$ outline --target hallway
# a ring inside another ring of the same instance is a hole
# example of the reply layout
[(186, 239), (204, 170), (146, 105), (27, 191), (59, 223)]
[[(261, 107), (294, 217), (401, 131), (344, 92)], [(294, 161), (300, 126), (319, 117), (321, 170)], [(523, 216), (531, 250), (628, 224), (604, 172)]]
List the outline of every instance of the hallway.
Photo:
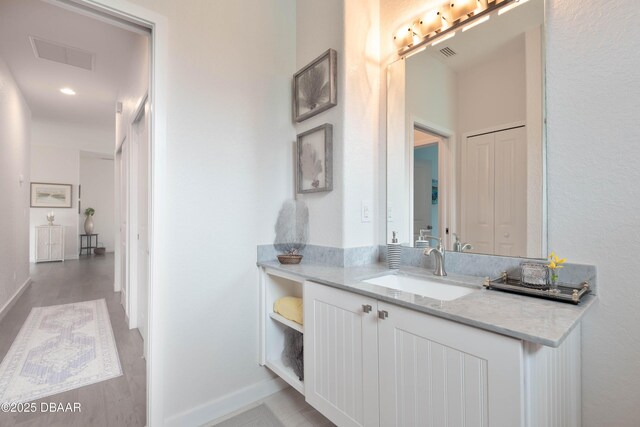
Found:
[(120, 294), (113, 292), (114, 258), (113, 253), (105, 256), (84, 258), (58, 263), (31, 264), (32, 283), (7, 314), (0, 322), (0, 357), (4, 358), (32, 308), (92, 300), (104, 298), (107, 304), (123, 372), (122, 376), (48, 397), (35, 401), (39, 410), (41, 402), (81, 404), (81, 413), (24, 413), (20, 414), (0, 413), (0, 426), (144, 426), (146, 413), (146, 363), (142, 357), (143, 343), (138, 330), (128, 330), (123, 309), (119, 302)]

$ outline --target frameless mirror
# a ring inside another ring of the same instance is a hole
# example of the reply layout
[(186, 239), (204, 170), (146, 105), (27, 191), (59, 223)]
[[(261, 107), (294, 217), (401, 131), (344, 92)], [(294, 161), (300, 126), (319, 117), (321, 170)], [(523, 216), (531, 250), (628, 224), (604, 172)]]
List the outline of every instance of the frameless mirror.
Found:
[(387, 242), (391, 241), (391, 232), (396, 231), (402, 245), (424, 247), (430, 239), (421, 238), (421, 234), (441, 237), (447, 250), (520, 257), (541, 258), (546, 250), (546, 227), (544, 185), (544, 0), (531, 0), (503, 14), (493, 13), (488, 20), (465, 31), (457, 30), (454, 36), (391, 64), (388, 68), (387, 129)]

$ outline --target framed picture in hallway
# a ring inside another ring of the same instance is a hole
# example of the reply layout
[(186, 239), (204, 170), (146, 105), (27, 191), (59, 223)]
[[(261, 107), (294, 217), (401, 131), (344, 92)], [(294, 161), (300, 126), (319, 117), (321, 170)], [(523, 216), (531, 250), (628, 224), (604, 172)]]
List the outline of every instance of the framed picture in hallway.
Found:
[(297, 193), (303, 193), (324, 192), (332, 190), (332, 150), (333, 128), (331, 124), (324, 124), (298, 135), (297, 138), (297, 151), (296, 170), (297, 182)]
[(36, 208), (72, 208), (72, 184), (40, 183), (31, 182), (31, 201), (30, 206)]
[(295, 122), (301, 122), (319, 113), (337, 105), (337, 54), (335, 50), (329, 49), (324, 53), (294, 75), (293, 84), (293, 113)]

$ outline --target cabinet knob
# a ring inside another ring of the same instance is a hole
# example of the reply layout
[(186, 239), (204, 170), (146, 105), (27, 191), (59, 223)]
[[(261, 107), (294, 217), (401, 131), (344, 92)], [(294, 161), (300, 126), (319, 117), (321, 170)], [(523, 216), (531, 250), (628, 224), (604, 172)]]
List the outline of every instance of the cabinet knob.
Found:
[(368, 305), (362, 305), (363, 312), (366, 313), (370, 313), (372, 310), (372, 306), (367, 304)]
[(385, 310), (378, 310), (378, 316), (379, 318), (384, 320), (384, 319), (388, 318), (388, 312)]

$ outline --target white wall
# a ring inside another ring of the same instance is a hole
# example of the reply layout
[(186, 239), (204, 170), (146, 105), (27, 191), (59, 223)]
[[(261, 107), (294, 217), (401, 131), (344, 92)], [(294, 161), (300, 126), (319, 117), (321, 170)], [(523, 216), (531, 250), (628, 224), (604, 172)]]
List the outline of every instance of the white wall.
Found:
[[(380, 218), (377, 207), (378, 203), (377, 164), (378, 118), (377, 113), (380, 82), (379, 63), (379, 5), (378, 1), (354, 0), (332, 0), (320, 2), (298, 1), (296, 11), (296, 59), (297, 69), (302, 68), (329, 48), (336, 49), (338, 56), (338, 106), (296, 125), (296, 132), (300, 133), (324, 123), (333, 123), (334, 188), (332, 192), (298, 195), (307, 201), (310, 213), (310, 243), (318, 245), (341, 247), (371, 246), (376, 244), (374, 229)], [(362, 202), (369, 204), (372, 218), (371, 222), (361, 222)]]
[(583, 329), (583, 427), (611, 426), (624, 427), (637, 426), (640, 419), (640, 355), (640, 334), (635, 327), (640, 324), (640, 293), (637, 270), (640, 247), (640, 188), (637, 184), (640, 180), (640, 121), (640, 82), (637, 71), (640, 67), (640, 4), (634, 0), (617, 0), (586, 3), (578, 0), (547, 0), (547, 123), (549, 230), (549, 248), (573, 262), (592, 263), (598, 266), (599, 304), (585, 319)]
[(298, 134), (325, 123), (331, 123), (333, 127), (333, 191), (297, 195), (297, 197), (305, 200), (309, 208), (309, 243), (317, 245), (339, 247), (343, 246), (344, 227), (343, 220), (345, 178), (344, 174), (345, 160), (345, 135), (344, 124), (346, 84), (345, 80), (346, 58), (344, 47), (345, 31), (343, 24), (344, 20), (344, 0), (328, 0), (323, 2), (307, 1), (296, 1), (296, 21), (295, 48), (296, 72), (330, 48), (337, 50), (338, 78), (338, 105), (294, 126)]
[(295, 71), (295, 2), (291, 0), (249, 0), (233, 2), (134, 0), (138, 4), (166, 16), (168, 21), (167, 120), (167, 198), (170, 202), (167, 213), (172, 227), (166, 231), (168, 243), (166, 248), (170, 261), (162, 280), (173, 285), (165, 290), (171, 297), (161, 306), (166, 308), (153, 326), (163, 331), (164, 399), (163, 410), (171, 425), (200, 425), (209, 420), (206, 416), (234, 393), (249, 393), (273, 378), (268, 370), (257, 365), (258, 335), (256, 245), (273, 242), (277, 214), (283, 201), (293, 196), (293, 144), (295, 133), (291, 117), (291, 78)]
[[(55, 217), (54, 224), (64, 226), (65, 234), (65, 259), (77, 259), (79, 247), (78, 185), (80, 181), (79, 162), (80, 158), (79, 151), (75, 149), (37, 145), (31, 145), (31, 182), (72, 184), (72, 208), (30, 208), (30, 261), (35, 262), (35, 226), (47, 224), (46, 216), (49, 211), (54, 212)], [(32, 138), (36, 139), (35, 131)]]
[(38, 145), (86, 151), (96, 153), (113, 154), (113, 147), (114, 131), (113, 126), (108, 127), (88, 126), (78, 123), (70, 123), (50, 121), (38, 119), (34, 119), (32, 123), (33, 145)]
[[(0, 192), (3, 196), (3, 219), (0, 223), (0, 310), (29, 278), (29, 218), (28, 214), (30, 191), (30, 130), (31, 112), (4, 60), (0, 56)], [(20, 184), (20, 175), (23, 179)]]
[(458, 124), (458, 87), (457, 74), (443, 62), (436, 59), (428, 53), (424, 52), (410, 57), (406, 61), (406, 84), (409, 89), (406, 95), (406, 105), (407, 125), (412, 129), (411, 119), (418, 119), (427, 120), (432, 124), (442, 128), (450, 129), (455, 132)]
[(525, 52), (525, 38), (523, 34), (511, 40), (503, 47), (484, 58), (481, 62), (458, 73), (458, 85), (457, 89), (458, 101), (458, 128), (460, 137), (467, 132), (481, 130), (491, 127), (503, 125), (526, 120), (526, 75)]
[(149, 41), (148, 37), (141, 35), (137, 35), (135, 44), (131, 46), (131, 59), (129, 64), (129, 68), (123, 71), (127, 76), (126, 80), (120, 89), (117, 98), (119, 102), (122, 102), (122, 113), (116, 115), (115, 123), (116, 127), (115, 140), (115, 148), (119, 147), (125, 137), (128, 137), (130, 133), (130, 127), (135, 117), (133, 117), (137, 108), (145, 95), (148, 91), (149, 83)]
[[(375, 233), (377, 223), (385, 220), (386, 211), (379, 211), (377, 207), (380, 193), (377, 180), (378, 173), (378, 164), (379, 127), (378, 112), (380, 89), (380, 70), (379, 65), (380, 51), (379, 40), (380, 4), (379, 0), (345, 0), (344, 5), (344, 32), (345, 36), (343, 60), (346, 64), (344, 80), (346, 84), (343, 100), (344, 106), (344, 168), (343, 247), (347, 248), (351, 247), (372, 246), (377, 244)], [(362, 202), (370, 203), (372, 222), (362, 222), (361, 215)], [(299, 5), (307, 2), (299, 1)]]
[(82, 204), (79, 225), (80, 232), (82, 232), (85, 219), (83, 213), (86, 208), (91, 207), (96, 211), (93, 217), (94, 227), (94, 233), (99, 234), (99, 246), (104, 246), (108, 252), (114, 252), (114, 242), (116, 230), (115, 221), (114, 190), (114, 163), (113, 159), (92, 156), (88, 157), (81, 152), (79, 162), (79, 182), (82, 188), (81, 199)]

